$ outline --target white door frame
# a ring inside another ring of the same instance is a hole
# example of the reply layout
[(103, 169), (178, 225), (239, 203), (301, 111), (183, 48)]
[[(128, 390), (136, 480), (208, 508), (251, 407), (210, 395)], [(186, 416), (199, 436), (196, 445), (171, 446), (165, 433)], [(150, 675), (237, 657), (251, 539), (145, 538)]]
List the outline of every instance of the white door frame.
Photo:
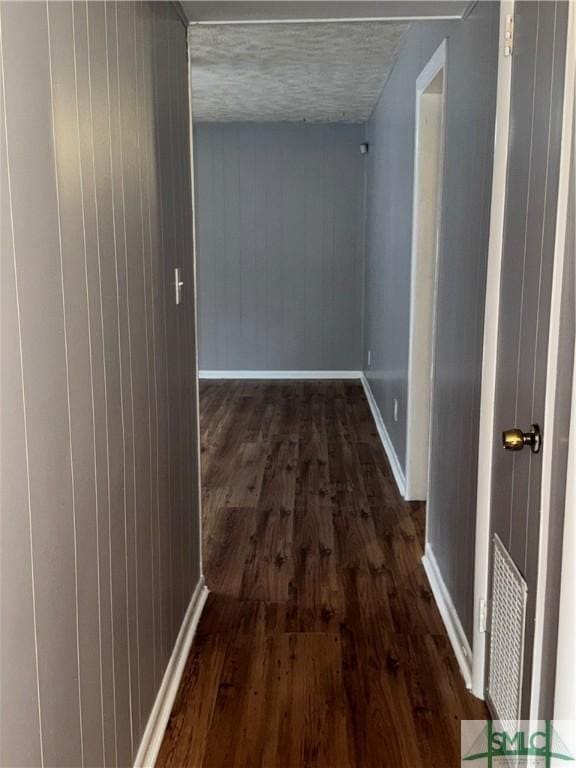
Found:
[[(484, 607), (488, 598), (491, 512), (492, 460), (496, 430), (494, 422), (495, 409), (501, 273), (507, 174), (510, 106), (512, 77), (512, 57), (504, 54), (506, 16), (514, 14), (514, 0), (502, 0), (500, 10), (500, 30), (494, 162), (485, 310), (478, 469), (474, 599), (474, 621), (472, 679), (472, 691), (477, 697), (484, 698), (487, 654), (487, 639)], [(576, 3), (571, 0), (569, 7), (568, 46), (566, 58), (561, 167), (555, 249), (554, 284), (551, 300), (551, 323), (547, 366), (548, 376), (545, 400), (546, 430), (552, 429), (553, 419), (548, 415), (554, 410), (555, 394), (557, 339), (561, 293), (557, 284), (562, 277), (565, 227), (567, 206), (566, 193), (568, 173), (566, 159), (569, 148), (571, 111), (574, 97), (574, 82), (576, 22)], [(547, 543), (549, 515), (550, 473), (553, 456), (546, 448), (554, 442), (549, 438), (544, 440), (540, 530), (540, 543), (533, 679), (531, 701), (537, 702), (540, 690), (539, 655), (542, 650), (543, 606), (547, 561), (541, 556)], [(530, 716), (539, 716), (533, 711)]]
[[(444, 153), (446, 98), (446, 59), (447, 41), (443, 40), (416, 80), (414, 170), (411, 263), (410, 314), (407, 416), (406, 471), (405, 500), (425, 500), (427, 496), (429, 467), (430, 428), (432, 409), (433, 364), (436, 332), (436, 303), (438, 272), (438, 260), (441, 222), (442, 192)], [(440, 72), (444, 73), (441, 108), (440, 149), (435, 237), (434, 278), (432, 309), (432, 328), (421, 322), (418, 313), (422, 288), (421, 272), (419, 268), (420, 251), (419, 246), (420, 223), (418, 192), (419, 156), (421, 147), (420, 126), (421, 100), (433, 80)], [(430, 349), (430, 370), (422, 371), (422, 349)], [(430, 387), (428, 394), (423, 393), (418, 385), (424, 374), (428, 379)], [(418, 449), (425, 440), (427, 448), (425, 457)]]
[(505, 56), (503, 43), (506, 27), (506, 17), (514, 14), (514, 0), (502, 0), (500, 7), (499, 43), (493, 172), (485, 307), (479, 438), (475, 556), (473, 653), (472, 666), (472, 693), (484, 699), (486, 652), (485, 611), (481, 607), (486, 604), (488, 596), (490, 538), (490, 520), (496, 386), (497, 356), (502, 254), (507, 176), (509, 127), (512, 69), (512, 56)]

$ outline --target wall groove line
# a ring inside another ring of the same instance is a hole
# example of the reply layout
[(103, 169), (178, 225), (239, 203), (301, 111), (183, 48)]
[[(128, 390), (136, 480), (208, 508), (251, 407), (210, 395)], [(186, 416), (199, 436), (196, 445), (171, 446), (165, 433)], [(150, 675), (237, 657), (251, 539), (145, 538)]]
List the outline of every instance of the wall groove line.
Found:
[[(76, 662), (77, 666), (78, 688), (78, 709), (80, 744), (82, 765), (84, 765), (83, 733), (81, 695), (80, 643), (79, 638), (78, 567), (77, 538), (76, 501), (73, 449), (72, 439), (69, 356), (64, 277), (60, 201), (58, 176), (56, 172), (55, 177), (60, 263), (61, 290), (66, 368), (66, 383), (70, 464), (70, 474), (72, 497), (72, 508), (74, 551), (75, 595)], [(54, 98), (50, 20), (50, 8), (47, 0), (47, 29), (52, 107), (52, 123), (54, 162), (57, 163), (56, 136), (53, 102)]]
[[(540, 257), (536, 311), (536, 326), (539, 328), (542, 296), (543, 272), (545, 253), (545, 243), (546, 227), (548, 219), (548, 209), (547, 205), (549, 181), (549, 169), (551, 149), (552, 127), (552, 111), (554, 103), (555, 68), (553, 67), (551, 72), (550, 83), (546, 150), (546, 163), (543, 202), (544, 215), (542, 222), (542, 229), (540, 243)], [(537, 363), (541, 336), (537, 333), (532, 366), (533, 375), (532, 380), (532, 414), (535, 410), (537, 388), (536, 384), (538, 367)], [(558, 7), (555, 2), (554, 13), (552, 47), (552, 61), (555, 57), (557, 44), (556, 33), (556, 23)], [(532, 489), (532, 461), (528, 467), (528, 504), (529, 506)], [(524, 561), (527, 568), (529, 559), (528, 544), (527, 536), (524, 553)]]
[[(127, 459), (125, 403), (123, 380), (124, 372), (121, 323), (120, 269), (119, 251), (125, 246), (125, 233), (123, 241), (124, 245), (118, 245), (119, 229), (121, 235), (121, 224), (117, 225), (116, 196), (113, 183), (111, 187), (112, 197), (112, 215), (114, 238), (114, 247), (116, 290), (116, 298), (120, 383), (119, 390), (122, 436), (123, 507), (124, 529), (124, 551), (125, 565), (124, 582), (126, 613), (125, 619), (127, 635), (128, 695), (130, 740), (131, 746), (131, 754), (133, 754), (132, 676), (131, 669), (131, 650), (129, 617), (130, 607), (128, 584), (127, 515), (127, 497), (126, 488), (128, 480)], [(112, 80), (110, 74), (110, 52), (108, 46), (108, 28), (106, 38), (107, 64), (107, 84), (110, 142), (110, 166), (112, 178), (114, 178), (115, 168), (112, 150), (113, 144), (111, 86)], [(115, 105), (119, 114), (118, 68), (119, 70), (117, 35), (118, 18), (117, 13), (117, 4), (114, 8), (113, 43), (116, 53), (115, 64), (117, 69), (116, 76), (116, 84)], [(122, 175), (121, 152), (117, 170), (120, 179)], [(124, 208), (122, 204), (122, 218), (124, 215)]]
[[(105, 341), (102, 278), (100, 229), (95, 153), (91, 58), (89, 11), (88, 0), (85, 0), (87, 53), (90, 124), (90, 134), (92, 179), (94, 198), (95, 219), (97, 236), (96, 241), (98, 273), (98, 283), (102, 361), (105, 439), (106, 445), (106, 486), (107, 494), (106, 507), (109, 517), (111, 504), (110, 491), (110, 463), (108, 409), (106, 346)], [(100, 667), (102, 734), (103, 761), (106, 760), (105, 713), (103, 675), (102, 644), (100, 640)], [(99, 628), (101, 633), (102, 620), (100, 600), (101, 594), (100, 575), (100, 557), (98, 557), (99, 609)], [(116, 727), (116, 714), (114, 710), (114, 730)], [(109, 546), (108, 556), (111, 560), (110, 541)], [(98, 538), (98, 551), (100, 551), (100, 542)], [(99, 531), (99, 521), (97, 521), (97, 531)], [(110, 640), (113, 649), (113, 636)], [(115, 711), (115, 703), (113, 705)]]
[[(167, 324), (167, 308), (166, 304), (167, 282), (166, 248), (164, 226), (165, 222), (164, 207), (164, 188), (162, 176), (162, 169), (158, 174), (160, 243), (161, 247), (163, 267), (161, 273), (162, 296), (163, 346), (164, 357), (163, 362), (164, 380), (166, 403), (166, 428), (168, 463), (171, 467), (173, 458), (171, 447), (171, 413), (169, 391), (168, 343)], [(158, 86), (160, 75), (157, 67), (158, 57), (154, 56), (154, 76), (155, 86), (154, 91), (156, 138), (156, 151), (159, 156), (161, 149), (160, 137), (161, 133), (160, 114), (160, 91)], [(171, 553), (172, 549), (172, 519), (170, 515), (168, 522), (167, 541), (167, 547), (165, 551), (165, 558), (168, 562), (169, 583), (173, 584), (173, 574)], [(168, 650), (171, 646), (173, 619), (173, 597), (172, 592), (167, 599), (169, 620), (167, 635), (167, 647), (163, 653), (168, 655)], [(171, 472), (167, 472), (167, 485), (168, 505), (172, 506)], [(156, 52), (164, 36), (159, 33), (156, 40)], [(163, 8), (159, 13), (164, 13)]]
[[(132, 445), (133, 513), (135, 522), (136, 496), (136, 476), (134, 450), (135, 446), (134, 427), (132, 355), (130, 320), (128, 251), (126, 221), (126, 201), (125, 197), (122, 116), (122, 97), (120, 73), (121, 67), (119, 37), (118, 4), (115, 4), (116, 59), (117, 67), (116, 73), (117, 101), (119, 120), (120, 183), (122, 201), (123, 247), (125, 278), (125, 297), (127, 317), (128, 349), (129, 388), (130, 402), (130, 429)], [(135, 709), (133, 699), (131, 662), (134, 661), (138, 668), (138, 650), (136, 650), (136, 659), (132, 660), (131, 643), (129, 581), (128, 531), (128, 510), (125, 509), (125, 548), (126, 570), (126, 590), (127, 610), (126, 619), (128, 632), (129, 676), (129, 690), (131, 733), (131, 760), (135, 753), (135, 742), (134, 725)], [(136, 622), (134, 626), (138, 627), (138, 604), (136, 598), (135, 603)], [(138, 690), (135, 696), (139, 696)]]
[[(91, 320), (91, 312), (89, 290), (85, 197), (84, 191), (83, 162), (81, 143), (80, 120), (78, 93), (78, 74), (77, 59), (78, 53), (76, 39), (76, 5), (72, 4), (72, 41), (74, 68), (74, 79), (76, 102), (76, 124), (81, 207), (82, 211), (82, 228), (84, 252), (84, 265), (85, 287), (90, 380), (90, 402), (92, 421), (92, 442), (93, 458), (95, 517), (96, 521), (96, 563), (98, 588), (97, 593), (98, 615), (99, 651), (99, 668), (101, 712), (104, 712), (103, 697), (102, 657), (100, 580), (100, 551), (98, 509), (98, 475), (96, 445), (96, 432), (93, 359)], [(105, 754), (104, 745), (104, 721), (102, 713), (102, 739), (103, 755)], [(82, 738), (82, 766), (85, 762), (84, 749), (84, 743)], [(80, 717), (82, 723), (82, 703), (80, 698)]]
[[(535, 114), (536, 88), (539, 58), (539, 49), (537, 42), (540, 32), (540, 6), (538, 2), (537, 9), (536, 36), (536, 44), (532, 90), (532, 112), (530, 134), (530, 143), (528, 157), (528, 180), (525, 203), (523, 257), (520, 308), (519, 318), (522, 319), (524, 312), (526, 267), (528, 243), (528, 216), (531, 194), (531, 183), (533, 159), (534, 126)], [(521, 373), (521, 361), (523, 326), (520, 320), (518, 328), (518, 350), (516, 364), (516, 393), (514, 407), (514, 424), (518, 424), (518, 413), (519, 405), (518, 394), (520, 390), (519, 385)], [(509, 517), (510, 522), (509, 537), (512, 537), (514, 499), (516, 485), (514, 481), (516, 474), (516, 465), (519, 458), (514, 454), (512, 458), (512, 483), (509, 508), (510, 512)]]
[[(155, 472), (156, 542), (156, 550), (153, 554), (156, 558), (156, 575), (154, 600), (157, 604), (160, 617), (159, 626), (154, 628), (159, 641), (156, 645), (155, 672), (155, 685), (159, 685), (158, 666), (162, 666), (162, 634), (161, 629), (163, 625), (161, 596), (160, 541), (160, 509), (159, 434), (157, 365), (156, 328), (156, 316), (153, 310), (151, 316), (152, 342), (152, 365), (153, 379)], [(151, 179), (150, 168), (152, 163), (150, 134), (146, 142), (146, 162), (145, 166), (146, 178), (145, 186), (147, 206), (149, 274), (149, 296), (150, 306), (154, 309), (153, 266), (152, 254), (153, 250), (151, 197)], [(148, 67), (148, 74), (144, 79), (144, 88), (145, 112), (149, 112), (152, 105), (151, 96), (148, 87), (148, 78), (152, 72), (152, 68)], [(154, 523), (151, 510), (151, 533), (154, 528)]]
[[(116, 324), (118, 344), (118, 355), (120, 378), (122, 374), (122, 361), (120, 332), (117, 239), (116, 224), (116, 214), (114, 185), (112, 182), (110, 186), (111, 208), (112, 239), (114, 259), (116, 313)], [(111, 115), (110, 70), (108, 42), (108, 3), (104, 2), (104, 33), (105, 45), (106, 79), (108, 138), (108, 160), (111, 180), (114, 174), (114, 169), (112, 149), (112, 119)], [(110, 550), (109, 587), (111, 606), (111, 634), (114, 639), (114, 601), (112, 551), (112, 508), (111, 503), (108, 509), (109, 552)], [(112, 641), (112, 659), (113, 673), (112, 677), (114, 710), (114, 735), (115, 765), (118, 765), (118, 737), (116, 675), (117, 671), (115, 653), (115, 645)], [(125, 429), (123, 413), (122, 392), (121, 385), (119, 389), (121, 422), (122, 450), (122, 455), (125, 459)], [(122, 469), (125, 483), (125, 468), (124, 463)]]
[(155, 574), (154, 559), (152, 555), (152, 502), (153, 490), (152, 447), (152, 423), (151, 400), (149, 331), (147, 278), (146, 271), (145, 227), (144, 218), (144, 195), (142, 165), (142, 141), (141, 132), (142, 112), (141, 108), (143, 64), (140, 60), (143, 44), (143, 36), (137, 32), (137, 25), (142, 32), (142, 15), (140, 15), (139, 25), (135, 13), (134, 17), (135, 37), (135, 68), (137, 79), (136, 97), (137, 113), (138, 159), (139, 193), (141, 228), (143, 284), (146, 359), (146, 376), (148, 423), (148, 452), (149, 496), (150, 554), (152, 589), (152, 598), (151, 603), (153, 632), (152, 633), (152, 649), (154, 680), (154, 685), (157, 686), (156, 651), (155, 590)]

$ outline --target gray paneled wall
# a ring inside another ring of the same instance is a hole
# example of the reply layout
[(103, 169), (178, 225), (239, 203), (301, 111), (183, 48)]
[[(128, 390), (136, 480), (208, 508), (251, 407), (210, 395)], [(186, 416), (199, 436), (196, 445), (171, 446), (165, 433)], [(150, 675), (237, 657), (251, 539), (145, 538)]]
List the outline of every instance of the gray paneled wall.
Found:
[(473, 641), (474, 563), (480, 406), (486, 273), (489, 235), (499, 28), (498, 3), (483, 2), (478, 4), (465, 25), (448, 41), (448, 106), (441, 234), (440, 239), (436, 326), (435, 373), (432, 395), (434, 405), (432, 414), (428, 536), (430, 543), (468, 639)]
[[(410, 307), (410, 269), (412, 238), (412, 218), (414, 167), (415, 97), (416, 80), (425, 65), (445, 37), (457, 31), (456, 21), (412, 25), (405, 37), (397, 62), (367, 125), (367, 137), (370, 143), (367, 172), (365, 307), (364, 312), (364, 353), (363, 366), (400, 463), (405, 471)], [(398, 419), (394, 421), (394, 399), (398, 399)], [(368, 351), (371, 351), (371, 363), (368, 367)], [(453, 67), (455, 63), (452, 58), (448, 66)], [(456, 101), (452, 109), (459, 109)]]
[(206, 124), (196, 125), (198, 231), (199, 347), (201, 369), (238, 370), (358, 370), (361, 365), (361, 346), (365, 157), (358, 151), (365, 134), (363, 125), (249, 124)]
[[(199, 536), (191, 201), (187, 114), (186, 32), (170, 3), (4, 3), (0, 4), (1, 79), (2, 391), (1, 440), (1, 696), (0, 765), (7, 766), (131, 765), (199, 573)], [(184, 304), (177, 308), (173, 301), (172, 269), (182, 265), (187, 289)]]
[[(430, 483), (428, 511), (429, 539), (444, 579), (469, 639), (472, 633), (474, 539), (477, 462), (477, 440), (481, 371), (484, 301), (493, 151), (498, 29), (498, 3), (481, 2), (464, 22), (441, 22), (413, 25), (407, 34), (399, 58), (368, 125), (370, 148), (367, 185), (367, 239), (365, 292), (364, 367), (401, 465), (405, 468), (407, 379), (408, 375), (410, 273), (414, 163), (415, 85), (418, 76), (442, 40), (447, 37), (446, 153), (443, 183), (442, 230), (440, 238), (437, 327)], [(394, 398), (398, 399), (398, 421), (393, 421)], [(371, 368), (367, 367), (367, 350), (372, 350)]]

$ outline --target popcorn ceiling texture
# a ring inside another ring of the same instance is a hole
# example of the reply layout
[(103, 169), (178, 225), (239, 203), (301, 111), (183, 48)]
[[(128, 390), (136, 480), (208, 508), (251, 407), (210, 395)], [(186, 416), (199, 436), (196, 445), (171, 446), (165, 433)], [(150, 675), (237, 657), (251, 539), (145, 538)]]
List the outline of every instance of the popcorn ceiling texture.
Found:
[(194, 119), (199, 122), (252, 121), (364, 122), (368, 119), (394, 63), (403, 34), (409, 25), (381, 22), (360, 23), (268, 24), (201, 26), (190, 26), (189, 35), (192, 64), (192, 99)]

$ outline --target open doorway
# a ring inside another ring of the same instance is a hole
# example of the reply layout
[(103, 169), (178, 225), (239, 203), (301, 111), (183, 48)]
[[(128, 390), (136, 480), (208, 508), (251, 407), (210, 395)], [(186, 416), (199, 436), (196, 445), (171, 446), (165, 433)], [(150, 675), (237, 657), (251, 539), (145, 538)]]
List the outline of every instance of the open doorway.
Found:
[[(405, 502), (406, 404), (410, 322), (429, 329), (433, 315), (444, 122), (449, 127), (450, 151), (461, 130), (459, 121), (444, 113), (444, 39), (451, 27), (406, 28), (395, 23), (195, 24), (189, 30), (197, 208), (198, 318), (203, 535), (203, 570), (210, 592), (175, 705), (183, 717), (172, 718), (157, 765), (222, 765), (242, 761), (255, 765), (300, 764), (303, 754), (314, 754), (313, 765), (380, 765), (383, 742), (397, 765), (455, 764), (461, 731), (455, 713), (474, 719), (486, 718), (484, 703), (469, 696), (462, 658), (449, 647), (461, 648), (436, 601), (449, 593), (437, 575), (432, 586), (424, 569), (424, 504)], [(468, 88), (452, 90), (448, 105), (462, 105), (482, 116), (480, 130), (457, 141), (458, 159), (474, 158), (475, 194), (454, 215), (476, 223), (491, 165), (491, 155), (475, 150), (477, 141), (490, 132), (490, 105), (466, 103)], [(417, 254), (430, 271), (427, 311), (410, 319), (411, 207), (416, 139), (423, 154), (419, 174), (420, 236), (429, 233), (428, 252)], [(442, 725), (418, 744), (417, 707), (402, 698), (406, 680), (426, 680), (431, 718)], [(449, 57), (460, 69), (473, 69), (493, 31), (496, 9), (488, 7), (482, 44), (459, 46)], [(393, 743), (377, 724), (386, 721), (403, 740)], [(402, 689), (390, 695), (390, 682), (402, 664)], [(415, 119), (417, 109), (419, 130), (406, 136), (404, 116)], [(427, 339), (426, 379), (430, 376), (432, 337)], [(457, 196), (447, 174), (445, 199)], [(393, 64), (383, 83), (383, 56)], [(409, 723), (394, 725), (398, 710)], [(483, 76), (489, 92), (494, 71)], [(198, 705), (208, 716), (198, 725)]]
[(433, 372), (433, 356), (435, 329), (435, 303), (437, 280), (437, 262), (440, 225), (444, 123), (446, 44), (444, 40), (416, 80), (415, 137), (411, 277), (409, 364), (408, 383), (406, 467), (406, 500), (427, 500), (430, 422), (432, 405), (431, 397)]

